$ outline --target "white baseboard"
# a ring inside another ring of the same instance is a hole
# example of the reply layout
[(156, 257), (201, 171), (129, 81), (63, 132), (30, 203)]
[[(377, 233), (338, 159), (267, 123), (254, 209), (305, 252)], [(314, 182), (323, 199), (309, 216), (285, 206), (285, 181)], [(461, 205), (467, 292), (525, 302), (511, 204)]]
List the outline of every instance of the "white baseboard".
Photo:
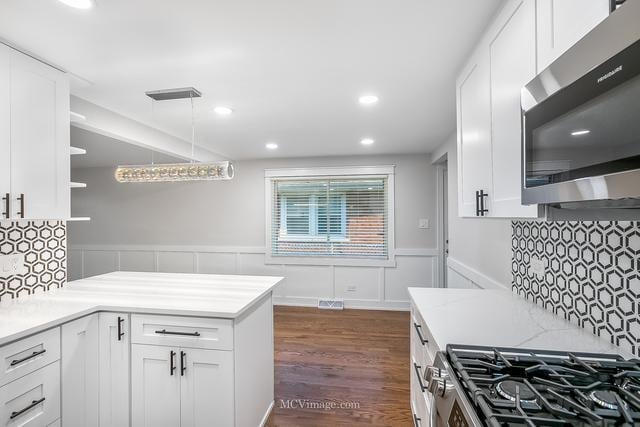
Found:
[[(410, 305), (409, 301), (384, 301), (362, 300), (344, 300), (345, 309), (381, 310), (392, 311), (406, 311), (410, 310)], [(273, 305), (308, 307), (317, 307), (318, 302), (318, 298), (300, 297), (282, 297), (273, 296)]]

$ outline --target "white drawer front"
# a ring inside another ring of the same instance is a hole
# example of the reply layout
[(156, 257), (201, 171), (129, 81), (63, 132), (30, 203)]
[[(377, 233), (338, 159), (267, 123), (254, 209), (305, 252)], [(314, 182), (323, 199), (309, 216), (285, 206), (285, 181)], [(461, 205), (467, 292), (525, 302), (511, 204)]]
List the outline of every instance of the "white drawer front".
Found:
[(423, 319), (414, 307), (412, 307), (411, 314), (412, 346), (412, 351), (416, 360), (426, 366), (432, 366), (434, 362), (436, 353), (439, 351), (429, 330)]
[(47, 365), (60, 358), (60, 328), (55, 328), (7, 345), (0, 348), (0, 355), (2, 366), (2, 370), (0, 373), (0, 386), (4, 385), (34, 371)]
[(14, 381), (0, 388), (0, 427), (41, 427), (56, 426), (60, 415), (60, 366), (58, 361), (55, 362)]
[(133, 343), (208, 349), (227, 350), (233, 350), (233, 324), (231, 320), (227, 319), (199, 318), (153, 315), (135, 315), (131, 316), (131, 337)]

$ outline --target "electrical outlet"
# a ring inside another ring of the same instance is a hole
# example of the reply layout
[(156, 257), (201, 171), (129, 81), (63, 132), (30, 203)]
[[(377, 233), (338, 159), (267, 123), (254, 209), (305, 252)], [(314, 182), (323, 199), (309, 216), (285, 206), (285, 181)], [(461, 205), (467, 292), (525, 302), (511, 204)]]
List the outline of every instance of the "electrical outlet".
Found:
[(428, 229), (429, 227), (429, 220), (424, 218), (420, 219), (419, 220), (419, 228), (422, 229)]
[(26, 274), (27, 270), (25, 266), (25, 261), (24, 254), (20, 253), (14, 254), (0, 256), (0, 277), (9, 277), (15, 275), (22, 274)]
[(545, 271), (545, 265), (544, 261), (536, 257), (531, 257), (530, 260), (529, 270), (529, 274), (534, 275), (534, 274), (540, 278), (544, 277)]
[(353, 285), (349, 285), (348, 287), (347, 285), (346, 291), (349, 292), (356, 292), (357, 288), (357, 286)]

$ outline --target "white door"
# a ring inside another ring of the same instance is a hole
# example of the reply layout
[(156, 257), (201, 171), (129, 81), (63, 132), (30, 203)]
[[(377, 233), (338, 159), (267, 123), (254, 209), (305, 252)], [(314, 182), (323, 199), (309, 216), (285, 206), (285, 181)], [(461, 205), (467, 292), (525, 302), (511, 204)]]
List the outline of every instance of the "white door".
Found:
[(11, 160), (10, 153), (11, 144), (10, 117), (10, 48), (0, 43), (0, 220), (9, 218), (11, 210), (7, 207), (11, 200), (10, 171)]
[(203, 350), (196, 349), (180, 349), (179, 360), (179, 368), (182, 381), (181, 390), (181, 427), (225, 427), (234, 425), (234, 398), (233, 353), (229, 351)]
[(11, 167), (12, 209), (14, 218), (39, 219), (65, 219), (69, 217), (70, 201), (69, 176), (70, 172), (69, 153), (70, 136), (69, 105), (69, 83), (65, 74), (16, 51), (11, 51), (11, 97)]
[(458, 148), (458, 201), (459, 216), (476, 216), (476, 192), (482, 190), (490, 195), (485, 200), (485, 207), (491, 212), (492, 167), (491, 150), (491, 136), (489, 54), (488, 50), (480, 49), (473, 60), (467, 66), (458, 82), (457, 92)]
[(490, 217), (535, 217), (539, 214), (537, 206), (521, 206), (521, 156), (522, 152), (521, 133), (521, 88), (536, 76), (535, 0), (522, 0), (512, 3), (515, 8), (490, 44), (491, 105), (492, 125), (492, 135), (491, 140), (493, 172), (493, 187)]
[(93, 314), (63, 325), (61, 329), (61, 364), (62, 400), (62, 424), (66, 427), (87, 427), (98, 426), (99, 408), (98, 384), (99, 380), (99, 353), (98, 330), (99, 314)]
[(180, 374), (178, 370), (177, 359), (180, 351), (176, 348), (148, 345), (136, 345), (131, 345), (131, 383), (132, 427), (175, 427), (180, 426)]
[(100, 352), (99, 361), (100, 365), (99, 398), (99, 411), (100, 427), (124, 427), (130, 425), (129, 414), (129, 383), (130, 337), (129, 314), (104, 312), (99, 314), (99, 342)]
[(609, 15), (609, 0), (537, 0), (537, 35), (538, 57), (538, 73), (546, 68), (563, 53)]

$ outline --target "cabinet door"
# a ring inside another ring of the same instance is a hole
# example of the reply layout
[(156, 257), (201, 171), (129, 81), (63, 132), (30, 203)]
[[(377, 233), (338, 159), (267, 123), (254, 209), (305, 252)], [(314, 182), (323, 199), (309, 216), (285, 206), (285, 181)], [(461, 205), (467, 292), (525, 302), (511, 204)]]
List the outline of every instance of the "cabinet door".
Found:
[(229, 351), (201, 350), (197, 349), (181, 349), (178, 359), (180, 363), (179, 368), (182, 380), (181, 389), (181, 427), (208, 427), (213, 425), (211, 420), (215, 420), (215, 425), (224, 426), (234, 426), (234, 406), (233, 353)]
[(609, 0), (537, 0), (537, 23), (538, 73), (546, 68), (556, 59), (609, 15)]
[(136, 344), (131, 346), (131, 383), (132, 427), (173, 427), (180, 426), (180, 374), (178, 365), (179, 349), (168, 347)]
[(457, 120), (458, 156), (458, 202), (459, 216), (476, 216), (476, 191), (483, 190), (489, 193), (489, 200), (485, 199), (485, 205), (490, 211), (492, 181), (491, 148), (490, 86), (489, 67), (489, 52), (485, 49), (479, 49), (473, 60), (467, 66), (458, 82), (457, 89)]
[(11, 136), (10, 125), (10, 48), (0, 43), (0, 203), (0, 219), (6, 219), (9, 214), (6, 209), (6, 203), (2, 199), (11, 191), (10, 180), (10, 150), (11, 146), (10, 141)]
[(507, 18), (502, 24), (497, 34), (490, 44), (490, 62), (492, 135), (491, 139), (493, 174), (493, 187), (490, 217), (536, 217), (538, 213), (538, 206), (521, 206), (521, 184), (522, 180), (521, 163), (522, 148), (521, 137), (521, 88), (536, 76), (535, 0), (521, 0), (510, 3)]
[(12, 209), (14, 218), (19, 218), (20, 204), (17, 198), (24, 194), (24, 219), (65, 219), (69, 218), (70, 202), (69, 176), (70, 172), (69, 154), (70, 134), (69, 107), (69, 84), (65, 74), (14, 50), (11, 54), (10, 104), (11, 112), (11, 165)]
[(66, 427), (87, 427), (98, 426), (99, 410), (99, 396), (98, 392), (99, 372), (98, 314), (93, 314), (63, 325), (61, 329), (61, 345), (62, 411), (62, 424)]
[(100, 427), (124, 427), (130, 425), (129, 414), (129, 384), (130, 338), (129, 315), (121, 313), (105, 313), (99, 313), (99, 341), (100, 353), (99, 360), (100, 364), (99, 387), (99, 411)]

